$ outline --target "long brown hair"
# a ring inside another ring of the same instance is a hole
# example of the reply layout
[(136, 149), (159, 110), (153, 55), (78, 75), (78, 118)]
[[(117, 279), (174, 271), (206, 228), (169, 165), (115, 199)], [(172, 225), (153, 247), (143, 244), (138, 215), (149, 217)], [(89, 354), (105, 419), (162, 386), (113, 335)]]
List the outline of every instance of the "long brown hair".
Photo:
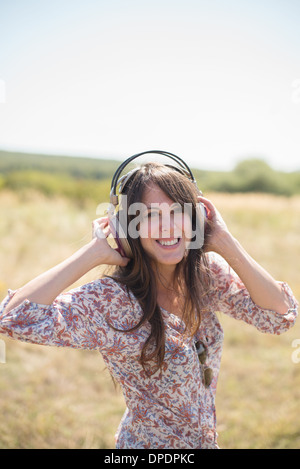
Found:
[[(140, 360), (144, 370), (152, 368), (155, 362), (154, 371), (162, 366), (165, 354), (165, 329), (162, 312), (157, 302), (157, 279), (152, 260), (143, 248), (139, 237), (135, 239), (127, 237), (133, 253), (133, 259), (124, 267), (118, 266), (111, 277), (126, 287), (128, 292), (132, 292), (142, 308), (143, 315), (139, 323), (129, 331), (135, 330), (147, 322), (151, 325), (151, 332), (143, 347)], [(195, 185), (190, 179), (173, 168), (156, 163), (146, 163), (139, 168), (128, 181), (122, 192), (127, 195), (127, 207), (136, 202), (142, 202), (145, 189), (151, 184), (156, 184), (169, 198), (183, 207), (186, 202), (192, 204), (192, 219), (194, 224), (196, 213), (196, 207), (198, 191)], [(201, 313), (205, 307), (210, 282), (206, 259), (202, 249), (189, 249), (187, 254), (176, 267), (175, 274), (178, 283), (186, 292), (182, 318), (186, 328), (185, 333), (193, 335), (199, 327), (201, 322)], [(134, 216), (128, 215), (128, 225)], [(151, 360), (152, 366), (147, 365)]]

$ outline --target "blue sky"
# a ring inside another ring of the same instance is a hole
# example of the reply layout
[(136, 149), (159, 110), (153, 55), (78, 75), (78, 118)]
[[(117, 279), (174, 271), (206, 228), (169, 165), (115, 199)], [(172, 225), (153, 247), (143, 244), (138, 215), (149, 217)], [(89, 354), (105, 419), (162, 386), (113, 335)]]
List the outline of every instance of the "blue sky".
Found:
[(210, 1), (194, 0), (124, 1), (116, 0), (54, 1), (13, 0), (0, 3), (0, 148), (50, 153), (124, 158), (134, 153), (151, 149), (161, 149), (181, 155), (190, 165), (211, 169), (231, 169), (239, 160), (249, 157), (262, 157), (275, 168), (287, 170), (300, 169), (300, 2), (295, 0)]

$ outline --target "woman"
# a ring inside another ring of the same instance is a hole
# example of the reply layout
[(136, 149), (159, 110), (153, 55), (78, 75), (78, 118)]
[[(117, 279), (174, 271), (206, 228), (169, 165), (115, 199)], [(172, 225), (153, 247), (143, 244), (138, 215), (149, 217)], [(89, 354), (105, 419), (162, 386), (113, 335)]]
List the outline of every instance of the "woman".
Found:
[[(0, 332), (13, 338), (33, 343), (99, 350), (112, 376), (121, 385), (127, 406), (116, 436), (116, 448), (217, 448), (215, 405), (215, 395), (222, 349), (223, 332), (216, 314), (220, 311), (253, 325), (260, 331), (277, 334), (287, 331), (295, 322), (297, 303), (287, 284), (276, 281), (252, 259), (231, 234), (217, 210), (211, 202), (198, 194), (195, 186), (187, 177), (164, 165), (149, 163), (136, 170), (126, 183), (123, 193), (127, 198), (127, 206), (136, 203), (143, 203), (137, 226), (138, 236), (129, 236), (128, 240), (133, 254), (132, 258), (125, 257), (120, 249), (113, 249), (106, 239), (111, 232), (108, 216), (94, 221), (94, 230), (98, 235), (68, 259), (30, 282), (15, 292), (10, 291), (8, 297), (3, 301), (0, 316)], [(195, 220), (196, 206), (200, 202), (205, 205), (208, 214), (204, 247), (196, 249), (190, 248)], [(116, 266), (113, 274), (100, 279), (66, 293), (62, 293), (66, 288), (94, 267), (103, 264)], [(177, 208), (192, 202), (192, 217)], [(128, 219), (128, 227), (133, 218), (132, 214)]]

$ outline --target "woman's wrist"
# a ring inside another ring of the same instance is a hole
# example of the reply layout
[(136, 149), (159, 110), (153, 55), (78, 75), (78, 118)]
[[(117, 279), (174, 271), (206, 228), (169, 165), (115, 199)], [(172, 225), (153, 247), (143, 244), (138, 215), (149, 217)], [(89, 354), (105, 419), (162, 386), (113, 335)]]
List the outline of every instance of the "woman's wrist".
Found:
[(239, 250), (241, 246), (240, 245), (236, 238), (234, 238), (230, 232), (225, 230), (215, 234), (214, 244), (211, 250), (215, 252), (221, 256), (229, 263), (233, 262), (236, 257)]
[(77, 253), (78, 256), (82, 258), (83, 265), (83, 269), (85, 269), (86, 273), (96, 267), (102, 264), (105, 264), (105, 258), (102, 251), (97, 239), (95, 237), (87, 244), (80, 249)]

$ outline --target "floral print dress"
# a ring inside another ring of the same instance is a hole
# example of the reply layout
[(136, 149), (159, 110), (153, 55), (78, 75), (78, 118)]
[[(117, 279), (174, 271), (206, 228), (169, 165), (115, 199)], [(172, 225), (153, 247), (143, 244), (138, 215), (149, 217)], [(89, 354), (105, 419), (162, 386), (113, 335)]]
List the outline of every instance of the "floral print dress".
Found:
[[(177, 449), (218, 448), (216, 428), (215, 396), (223, 344), (223, 332), (217, 313), (222, 312), (252, 325), (262, 332), (276, 334), (283, 333), (294, 324), (297, 314), (297, 303), (288, 285), (279, 281), (281, 287), (293, 306), (285, 315), (261, 308), (254, 304), (242, 282), (223, 259), (216, 255), (209, 255), (214, 288), (210, 298), (210, 311), (203, 315), (201, 325), (195, 337), (187, 337), (183, 334), (184, 324), (181, 319), (162, 309), (165, 325), (166, 340), (165, 357), (162, 368), (151, 375), (146, 374), (139, 361), (143, 345), (150, 332), (150, 325), (146, 323), (135, 331), (126, 332), (139, 322), (142, 316), (141, 307), (133, 295), (128, 296), (125, 288), (109, 277), (100, 279), (59, 295), (51, 305), (34, 304), (28, 300), (4, 315), (4, 308), (14, 294), (11, 290), (1, 304), (0, 315), (0, 333), (15, 339), (37, 344), (95, 350), (100, 352), (111, 374), (120, 383), (127, 406), (116, 435), (116, 448), (146, 448)], [(199, 362), (195, 344), (200, 339), (207, 350), (206, 365), (213, 370), (213, 378), (210, 386), (205, 386), (203, 379), (203, 365)]]

